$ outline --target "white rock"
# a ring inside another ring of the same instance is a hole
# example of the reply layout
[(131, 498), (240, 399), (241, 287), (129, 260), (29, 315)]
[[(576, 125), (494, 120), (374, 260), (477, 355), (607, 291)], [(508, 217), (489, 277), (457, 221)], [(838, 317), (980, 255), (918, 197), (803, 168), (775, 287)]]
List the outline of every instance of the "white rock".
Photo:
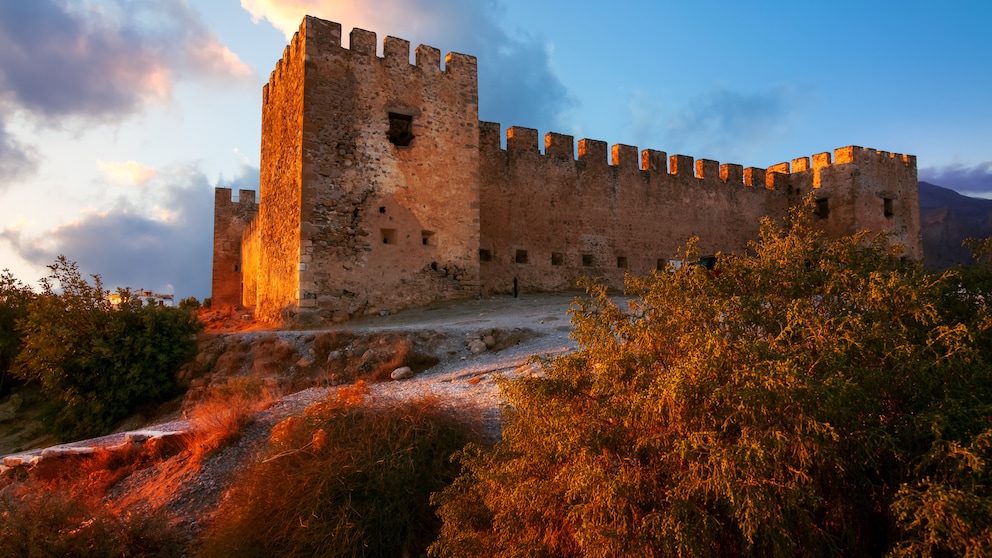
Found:
[(411, 368), (407, 366), (403, 366), (396, 369), (391, 373), (390, 377), (394, 380), (400, 380), (407, 379), (413, 376), (413, 373)]
[(487, 346), (483, 341), (479, 339), (475, 339), (468, 344), (469, 351), (473, 354), (479, 354), (487, 350)]

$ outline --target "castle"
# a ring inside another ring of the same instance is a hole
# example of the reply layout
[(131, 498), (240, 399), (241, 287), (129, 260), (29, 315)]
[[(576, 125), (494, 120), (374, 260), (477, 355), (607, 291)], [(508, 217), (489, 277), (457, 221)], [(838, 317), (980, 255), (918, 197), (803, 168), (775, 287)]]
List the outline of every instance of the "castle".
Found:
[(418, 45), (411, 65), (409, 41), (386, 36), (381, 59), (376, 53), (376, 34), (356, 28), (350, 32), (350, 48), (341, 47), (341, 25), (307, 16), (263, 88), (260, 196), (243, 189), (234, 201), (230, 189), (215, 190), (213, 304), (253, 307), (257, 318), (271, 323), (335, 321), (442, 300), (513, 291), (556, 291), (574, 287), (578, 278), (592, 275), (621, 288), (625, 271), (641, 274), (664, 268), (690, 236), (700, 237), (699, 253), (740, 252), (757, 236), (762, 215), (779, 219), (811, 192), (815, 192), (817, 225), (837, 237), (865, 230), (890, 232), (909, 258), (922, 259), (916, 157), (850, 146), (761, 169), (650, 150), (580, 138), (546, 133), (541, 153), (537, 130), (510, 126), (502, 149), (500, 124), (478, 121), (477, 59), (464, 54), (448, 53), (442, 70), (439, 50)]

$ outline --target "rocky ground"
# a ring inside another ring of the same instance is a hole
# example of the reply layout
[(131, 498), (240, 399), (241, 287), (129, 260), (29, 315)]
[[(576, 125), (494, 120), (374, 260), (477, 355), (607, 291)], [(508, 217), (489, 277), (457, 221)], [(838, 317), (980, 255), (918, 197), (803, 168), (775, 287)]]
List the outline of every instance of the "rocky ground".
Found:
[(455, 412), (467, 412), (483, 419), (486, 436), (495, 440), (499, 434), (500, 399), (495, 377), (539, 373), (529, 361), (533, 355), (552, 355), (574, 350), (567, 311), (576, 293), (496, 297), (436, 305), (385, 316), (376, 316), (317, 331), (251, 331), (208, 335), (202, 344), (196, 361), (184, 370), (182, 379), (190, 386), (182, 408), (150, 425), (137, 416), (111, 436), (48, 448), (39, 448), (3, 457), (7, 477), (43, 460), (67, 460), (101, 447), (122, 447), (154, 441), (191, 439), (200, 424), (188, 413), (200, 400), (238, 378), (252, 378), (264, 385), (269, 396), (235, 443), (198, 457), (182, 451), (152, 466), (136, 471), (117, 483), (106, 496), (113, 505), (140, 514), (160, 510), (191, 542), (221, 503), (224, 492), (240, 470), (261, 452), (273, 426), (287, 417), (300, 414), (310, 404), (357, 377), (370, 378), (371, 401), (386, 405), (393, 400), (432, 394)]

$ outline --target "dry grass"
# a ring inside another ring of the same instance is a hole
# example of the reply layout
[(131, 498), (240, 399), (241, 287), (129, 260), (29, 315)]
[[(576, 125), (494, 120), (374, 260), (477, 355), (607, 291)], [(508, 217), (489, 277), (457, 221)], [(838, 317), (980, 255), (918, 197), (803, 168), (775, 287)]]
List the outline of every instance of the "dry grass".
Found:
[(434, 539), (440, 524), (429, 502), (431, 493), (444, 487), (459, 472), (448, 457), (472, 439), (470, 427), (433, 397), (381, 405), (370, 399), (364, 382), (359, 382), (310, 407), (304, 416), (290, 418), (273, 428), (268, 455), (240, 477), (209, 531), (202, 551), (204, 556), (282, 556), (286, 555), (329, 556), (419, 556)]
[(180, 556), (180, 541), (162, 516), (152, 513), (134, 515), (109, 505), (103, 500), (109, 489), (123, 478), (162, 459), (167, 449), (161, 444), (129, 444), (120, 448), (96, 450), (91, 454), (45, 459), (25, 477), (4, 487), (0, 496), (0, 558), (31, 556)]
[(271, 405), (278, 395), (256, 378), (244, 377), (230, 379), (225, 383), (212, 387), (208, 393), (185, 413), (191, 426), (191, 432), (186, 441), (186, 450), (192, 454), (194, 463), (210, 455), (218, 449), (236, 442), (245, 428), (252, 423), (255, 413)]

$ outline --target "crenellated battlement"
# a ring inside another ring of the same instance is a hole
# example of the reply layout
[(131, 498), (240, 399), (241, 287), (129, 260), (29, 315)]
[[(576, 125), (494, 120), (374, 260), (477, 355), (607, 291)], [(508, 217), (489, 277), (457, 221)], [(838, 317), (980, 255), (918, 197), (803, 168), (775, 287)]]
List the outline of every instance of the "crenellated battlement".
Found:
[(279, 86), (294, 69), (297, 64), (309, 61), (312, 57), (337, 51), (349, 52), (357, 60), (377, 61), (394, 70), (418, 69), (428, 75), (440, 75), (452, 79), (476, 81), (477, 61), (474, 56), (450, 52), (444, 58), (444, 66), (442, 70), (440, 50), (428, 45), (418, 45), (415, 50), (415, 63), (410, 63), (411, 43), (407, 40), (387, 35), (383, 41), (383, 57), (377, 57), (377, 36), (375, 32), (354, 27), (349, 34), (349, 48), (342, 45), (342, 28), (340, 23), (323, 20), (312, 16), (306, 16), (270, 75), (269, 81), (263, 87), (263, 102), (267, 102), (269, 91)]
[(257, 205), (256, 200), (256, 191), (249, 189), (239, 189), (236, 197), (231, 188), (225, 188), (219, 187), (215, 189), (215, 204), (232, 206), (235, 205), (247, 205), (252, 206)]
[(803, 172), (841, 164), (876, 165), (889, 165), (895, 167), (915, 168), (917, 163), (915, 155), (900, 154), (852, 145), (835, 149), (831, 152), (824, 152), (816, 154), (811, 157), (802, 157), (794, 159), (789, 162), (783, 162), (768, 168), (768, 172), (779, 172), (785, 174), (790, 174)]
[(506, 129), (506, 149), (500, 147), (501, 124), (493, 122), (480, 122), (480, 147), (484, 153), (500, 153), (507, 158), (534, 156), (557, 162), (568, 159), (585, 167), (612, 167), (621, 172), (638, 171), (711, 181), (720, 181), (727, 184), (775, 190), (788, 187), (790, 175), (842, 164), (885, 165), (915, 169), (917, 157), (856, 146), (849, 146), (776, 164), (766, 168), (744, 167), (740, 164), (724, 163), (708, 159), (695, 159), (691, 156), (680, 154), (667, 155), (664, 151), (645, 149), (638, 152), (637, 147), (616, 143), (608, 148), (606, 142), (584, 138), (579, 140), (576, 151), (574, 136), (549, 131), (544, 137), (544, 153), (539, 151), (538, 130), (531, 128), (512, 126)]

